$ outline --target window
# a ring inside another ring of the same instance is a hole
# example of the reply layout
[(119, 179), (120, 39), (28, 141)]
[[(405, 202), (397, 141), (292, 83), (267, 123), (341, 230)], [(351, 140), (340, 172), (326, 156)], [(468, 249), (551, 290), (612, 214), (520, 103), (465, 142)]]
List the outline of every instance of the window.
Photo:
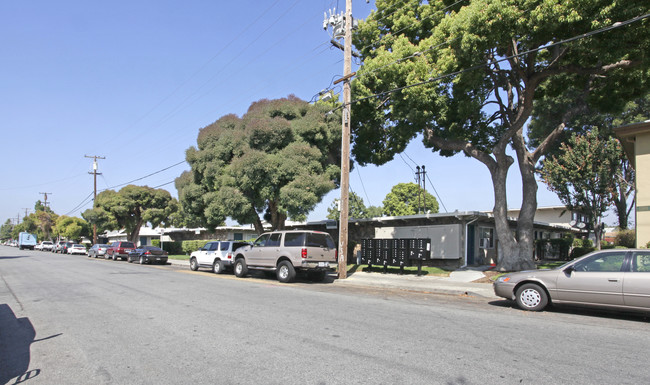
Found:
[(233, 239), (236, 240), (243, 240), (243, 233), (234, 233)]
[(493, 228), (485, 227), (480, 227), (479, 230), (479, 247), (481, 248), (488, 249), (492, 249), (494, 246), (494, 230)]
[(270, 234), (263, 234), (254, 242), (254, 246), (262, 247), (265, 246), (269, 238)]
[(316, 247), (334, 249), (335, 245), (332, 239), (329, 234), (323, 233), (307, 233), (307, 241), (306, 246), (311, 247)]
[(285, 247), (290, 247), (292, 246), (299, 247), (304, 245), (305, 237), (305, 233), (299, 232), (297, 233), (285, 233), (285, 237), (284, 244)]
[(638, 252), (634, 257), (632, 263), (632, 271), (637, 272), (650, 272), (650, 252)]
[(220, 249), (221, 251), (225, 251), (229, 250), (230, 242), (220, 242)]
[(210, 248), (207, 250), (213, 251), (217, 251), (219, 248), (219, 242), (211, 242), (210, 244)]
[(275, 247), (280, 246), (282, 233), (274, 233), (270, 236), (269, 240), (266, 245), (268, 247)]
[(619, 253), (602, 253), (596, 254), (575, 264), (574, 267), (576, 271), (595, 272), (617, 272), (621, 271), (625, 257), (626, 252), (621, 252)]

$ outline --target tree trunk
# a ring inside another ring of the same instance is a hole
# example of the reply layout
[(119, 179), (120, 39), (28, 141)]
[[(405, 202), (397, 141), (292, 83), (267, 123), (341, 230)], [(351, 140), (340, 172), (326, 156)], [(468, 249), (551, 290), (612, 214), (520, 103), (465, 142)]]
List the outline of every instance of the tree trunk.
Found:
[(534, 219), (537, 208), (537, 196), (538, 186), (535, 177), (535, 166), (536, 162), (529, 152), (525, 151), (520, 155), (518, 155), (518, 163), (522, 181), (522, 201), (517, 222), (517, 238), (519, 249), (519, 257), (521, 265), (521, 269), (534, 269)]
[(135, 225), (135, 226), (131, 234), (128, 235), (128, 240), (133, 243), (137, 246), (137, 243), (141, 226), (143, 225), (143, 219), (141, 218), (136, 218)]
[(271, 217), (271, 222), (272, 230), (282, 230), (285, 228), (286, 214), (280, 212), (277, 201), (269, 201), (268, 204), (269, 210)]

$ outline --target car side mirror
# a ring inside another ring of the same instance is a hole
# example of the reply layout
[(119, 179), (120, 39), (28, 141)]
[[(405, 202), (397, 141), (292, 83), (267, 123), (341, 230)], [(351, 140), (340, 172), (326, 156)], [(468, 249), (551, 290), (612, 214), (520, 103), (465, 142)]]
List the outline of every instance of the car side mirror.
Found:
[(573, 266), (570, 266), (568, 267), (563, 270), (565, 274), (570, 275), (571, 275), (572, 272), (576, 270), (575, 269)]

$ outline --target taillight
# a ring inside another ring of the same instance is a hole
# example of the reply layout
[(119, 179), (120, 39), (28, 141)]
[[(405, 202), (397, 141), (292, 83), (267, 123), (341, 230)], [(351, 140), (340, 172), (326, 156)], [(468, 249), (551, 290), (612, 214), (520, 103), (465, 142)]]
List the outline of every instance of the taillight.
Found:
[(335, 259), (338, 263), (338, 249), (335, 249)]
[(227, 259), (232, 259), (232, 254), (230, 253), (227, 254)]
[(150, 251), (146, 251), (145, 254), (146, 255), (151, 255), (151, 252)]
[(302, 248), (301, 253), (301, 257), (304, 259), (308, 258), (307, 257), (307, 248)]

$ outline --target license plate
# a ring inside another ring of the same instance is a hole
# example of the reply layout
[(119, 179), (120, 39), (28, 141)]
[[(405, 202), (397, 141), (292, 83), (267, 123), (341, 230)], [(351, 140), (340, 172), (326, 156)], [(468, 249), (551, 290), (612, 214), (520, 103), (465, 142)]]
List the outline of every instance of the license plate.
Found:
[(329, 268), (329, 262), (319, 262), (318, 265), (318, 267), (324, 267)]

